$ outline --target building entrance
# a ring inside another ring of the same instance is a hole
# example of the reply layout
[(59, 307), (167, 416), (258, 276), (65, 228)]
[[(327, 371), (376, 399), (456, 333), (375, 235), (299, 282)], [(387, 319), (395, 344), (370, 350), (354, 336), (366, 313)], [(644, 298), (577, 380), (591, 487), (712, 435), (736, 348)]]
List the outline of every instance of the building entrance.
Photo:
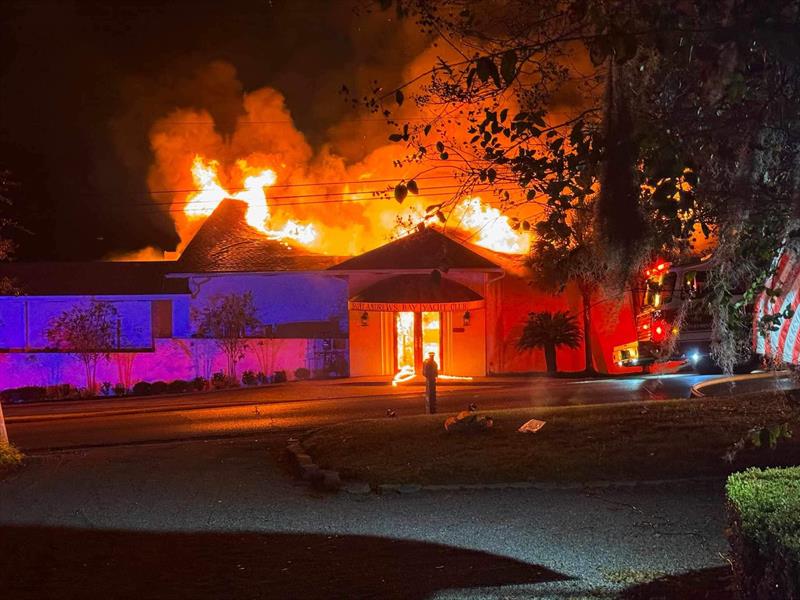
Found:
[(422, 369), (422, 363), (427, 357), (429, 353), (433, 352), (441, 370), (442, 366), (441, 337), (441, 313), (437, 312), (395, 312), (396, 364), (397, 371), (411, 369), (419, 373)]

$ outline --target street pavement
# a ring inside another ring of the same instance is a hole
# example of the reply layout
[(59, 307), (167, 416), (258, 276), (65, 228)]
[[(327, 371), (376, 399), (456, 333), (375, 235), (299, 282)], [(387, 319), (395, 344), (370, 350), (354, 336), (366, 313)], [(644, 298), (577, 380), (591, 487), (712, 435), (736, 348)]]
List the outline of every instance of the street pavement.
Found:
[[(393, 410), (398, 416), (419, 414), (424, 411), (422, 386), (392, 387), (383, 381), (355, 379), (323, 382), (302, 382), (263, 388), (226, 391), (175, 397), (107, 399), (8, 406), (5, 410), (9, 434), (13, 443), (24, 450), (53, 449), (257, 434), (269, 432), (305, 430), (341, 421), (385, 417), (387, 410)], [(679, 398), (688, 398), (692, 386), (709, 376), (671, 374), (590, 379), (512, 378), (488, 378), (440, 387), (439, 410), (444, 413), (463, 410), (472, 402), (482, 410), (544, 406), (561, 406)]]
[(283, 456), (286, 434), (270, 434), (250, 438), (125, 446), (33, 455), (24, 469), (0, 481), (0, 579), (4, 598), (437, 598), (535, 598), (604, 597), (633, 581), (646, 581), (659, 575), (722, 567), (726, 545), (723, 535), (723, 494), (721, 482), (626, 488), (558, 490), (517, 489), (381, 495), (317, 494), (287, 474)]

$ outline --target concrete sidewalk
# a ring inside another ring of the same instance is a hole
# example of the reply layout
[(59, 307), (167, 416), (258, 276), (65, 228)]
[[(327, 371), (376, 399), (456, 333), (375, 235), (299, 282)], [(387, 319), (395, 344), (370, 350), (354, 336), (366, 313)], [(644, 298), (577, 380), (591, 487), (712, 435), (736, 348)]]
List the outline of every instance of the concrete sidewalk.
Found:
[[(92, 585), (103, 587), (116, 578), (123, 580), (109, 597), (168, 597), (179, 588), (182, 597), (246, 597), (512, 598), (607, 596), (628, 584), (666, 574), (721, 567), (726, 546), (723, 536), (723, 493), (718, 484), (568, 491), (506, 490), (425, 493), (385, 496), (319, 495), (287, 475), (283, 454), (285, 436), (274, 435), (251, 439), (146, 445), (35, 455), (21, 471), (0, 482), (0, 554), (12, 557), (9, 569), (0, 568), (0, 587), (17, 593), (16, 597), (46, 597), (57, 588), (67, 598), (76, 567), (81, 571), (84, 598)], [(145, 587), (131, 587), (137, 576), (151, 582)], [(154, 552), (159, 555), (155, 564), (146, 563)], [(194, 561), (187, 573), (181, 561)]]

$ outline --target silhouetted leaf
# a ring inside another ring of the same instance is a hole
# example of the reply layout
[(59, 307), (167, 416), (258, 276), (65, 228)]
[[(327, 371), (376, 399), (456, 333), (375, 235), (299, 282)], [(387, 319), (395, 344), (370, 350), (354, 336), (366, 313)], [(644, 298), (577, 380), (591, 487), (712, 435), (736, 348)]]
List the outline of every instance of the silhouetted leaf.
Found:
[(397, 202), (402, 203), (408, 194), (408, 189), (406, 185), (401, 183), (396, 186), (394, 190), (394, 196)]
[(512, 49), (504, 53), (502, 57), (500, 71), (506, 84), (510, 84), (515, 79), (517, 72), (516, 68), (517, 60), (516, 52)]

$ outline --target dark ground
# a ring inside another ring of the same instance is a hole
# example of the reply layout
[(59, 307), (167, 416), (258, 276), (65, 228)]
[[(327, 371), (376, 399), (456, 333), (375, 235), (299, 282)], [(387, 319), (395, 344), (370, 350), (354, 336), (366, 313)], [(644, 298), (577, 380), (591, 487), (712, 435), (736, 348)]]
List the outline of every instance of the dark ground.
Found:
[[(346, 493), (330, 496), (311, 491), (290, 476), (284, 454), (286, 436), (274, 435), (257, 438), (128, 446), (33, 455), (22, 469), (0, 481), (0, 584), (4, 598), (383, 598), (492, 599), (613, 597), (623, 588), (644, 590), (638, 597), (696, 576), (685, 573), (724, 566), (722, 491), (715, 483), (638, 488), (555, 490), (520, 489), (357, 496)], [(642, 585), (662, 574), (680, 576), (669, 583)], [(674, 598), (693, 597), (682, 592)]]

